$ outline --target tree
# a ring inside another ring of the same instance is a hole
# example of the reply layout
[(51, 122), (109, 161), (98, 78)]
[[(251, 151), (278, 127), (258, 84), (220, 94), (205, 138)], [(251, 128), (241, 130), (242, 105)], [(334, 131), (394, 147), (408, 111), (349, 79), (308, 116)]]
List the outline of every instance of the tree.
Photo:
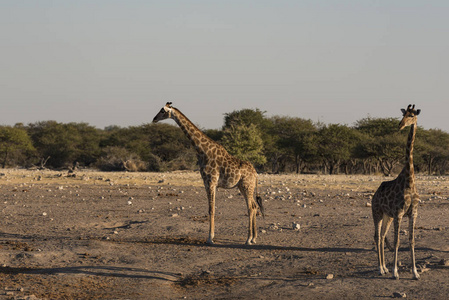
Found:
[(229, 153), (242, 160), (249, 161), (254, 164), (261, 165), (266, 163), (266, 158), (263, 154), (263, 142), (260, 136), (260, 132), (255, 125), (251, 124), (247, 126), (243, 124), (233, 125), (225, 129), (223, 138), (222, 139), (223, 146), (227, 149)]
[(52, 167), (56, 168), (65, 167), (72, 165), (76, 162), (82, 163), (88, 165), (94, 162), (100, 154), (99, 142), (100, 140), (100, 134), (98, 130), (86, 123), (71, 123), (65, 124), (54, 121), (45, 121), (29, 124), (27, 129), (40, 157), (43, 158), (48, 158), (48, 164)]
[(367, 159), (376, 160), (382, 172), (385, 176), (389, 176), (394, 169), (405, 156), (405, 146), (408, 132), (405, 130), (400, 132), (398, 129), (399, 120), (394, 118), (366, 118), (356, 122), (355, 129), (369, 136), (363, 142), (363, 144), (359, 144), (358, 155), (359, 155)]
[(314, 147), (312, 142), (313, 136), (317, 130), (312, 121), (299, 118), (275, 116), (269, 119), (273, 122), (270, 133), (276, 137), (276, 142), (278, 149), (283, 149), (282, 154), (282, 159), (286, 161), (292, 159), (297, 174), (305, 167), (306, 162), (311, 162), (316, 155), (316, 147)]
[(327, 169), (330, 174), (334, 174), (342, 163), (347, 161), (351, 158), (357, 144), (360, 139), (360, 134), (354, 129), (344, 125), (336, 124), (330, 124), (319, 129), (317, 138), (318, 144), (318, 152), (323, 162), (325, 169), (325, 173)]
[(237, 110), (230, 113), (225, 113), (223, 129), (230, 128), (231, 126), (242, 125), (242, 124), (246, 126), (255, 125), (261, 129), (265, 128), (268, 123), (267, 119), (264, 116), (266, 112), (261, 110), (257, 109), (247, 109)]
[(421, 159), (426, 165), (426, 168), (429, 175), (436, 173), (444, 174), (449, 158), (449, 134), (439, 129), (421, 130), (418, 128), (417, 136), (420, 136), (417, 140), (416, 147), (420, 154), (417, 159)]
[(25, 129), (18, 127), (4, 126), (0, 126), (0, 163), (4, 169), (8, 163), (13, 164), (18, 164), (20, 159), (23, 161), (26, 157), (35, 150), (32, 144), (32, 142)]

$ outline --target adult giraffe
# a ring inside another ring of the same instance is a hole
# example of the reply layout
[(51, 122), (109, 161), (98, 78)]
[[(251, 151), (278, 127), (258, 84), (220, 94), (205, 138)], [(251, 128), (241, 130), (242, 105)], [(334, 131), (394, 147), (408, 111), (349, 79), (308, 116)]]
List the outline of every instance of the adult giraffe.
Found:
[(392, 222), (394, 219), (394, 260), (393, 277), (399, 280), (398, 267), (398, 259), (399, 237), (400, 224), (404, 215), (409, 216), (409, 237), (412, 268), (415, 280), (420, 277), (416, 268), (414, 247), (415, 243), (414, 236), (414, 230), (419, 200), (419, 196), (416, 189), (415, 182), (413, 159), (413, 150), (417, 124), (417, 120), (420, 110), (415, 110), (415, 105), (409, 105), (406, 109), (402, 109), (403, 117), (399, 125), (399, 131), (407, 126), (411, 126), (408, 138), (406, 152), (406, 162), (402, 171), (397, 178), (391, 181), (382, 182), (372, 199), (372, 211), (375, 228), (375, 233), (374, 237), (376, 245), (378, 257), (378, 262), (380, 270), (380, 274), (385, 274), (389, 272), (385, 264), (384, 245), (385, 237)]
[[(238, 187), (246, 200), (249, 219), (249, 223), (248, 236), (246, 244), (251, 244), (256, 243), (257, 234), (256, 221), (257, 208), (259, 208), (263, 216), (264, 211), (262, 199), (257, 195), (257, 173), (251, 163), (236, 158), (229, 154), (222, 146), (211, 139), (202, 132), (182, 113), (177, 109), (173, 107), (171, 102), (167, 102), (166, 104), (153, 119), (154, 123), (169, 118), (173, 119), (179, 126), (191, 142), (197, 152), (198, 162), (200, 167), (200, 171), (206, 191), (209, 203), (209, 215), (210, 223), (208, 243), (213, 245), (214, 231), (215, 199), (215, 195), (217, 187), (230, 189), (231, 188)], [(256, 200), (253, 198), (256, 192)]]

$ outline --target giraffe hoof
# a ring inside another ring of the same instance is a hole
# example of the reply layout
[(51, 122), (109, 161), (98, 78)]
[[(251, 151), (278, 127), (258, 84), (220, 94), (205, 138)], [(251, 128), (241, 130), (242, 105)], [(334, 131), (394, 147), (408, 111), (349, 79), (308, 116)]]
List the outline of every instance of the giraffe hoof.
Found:
[(246, 242), (245, 244), (247, 245), (251, 245), (256, 244), (256, 239), (254, 238), (249, 238)]
[(414, 278), (415, 280), (419, 280), (420, 279), (420, 275), (418, 274), (414, 274)]
[(214, 243), (212, 239), (208, 238), (207, 243), (207, 244), (212, 245), (214, 245)]

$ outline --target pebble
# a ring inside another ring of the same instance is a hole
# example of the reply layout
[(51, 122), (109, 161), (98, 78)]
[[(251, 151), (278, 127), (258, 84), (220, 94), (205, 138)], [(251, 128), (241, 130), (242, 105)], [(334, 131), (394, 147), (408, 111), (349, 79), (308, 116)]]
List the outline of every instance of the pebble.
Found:
[(365, 206), (367, 207), (371, 207), (373, 205), (371, 203), (367, 202)]
[(293, 222), (292, 225), (292, 229), (295, 230), (299, 230), (300, 228), (300, 224)]
[(334, 275), (333, 274), (329, 274), (326, 276), (326, 280), (327, 278), (329, 280), (334, 278)]

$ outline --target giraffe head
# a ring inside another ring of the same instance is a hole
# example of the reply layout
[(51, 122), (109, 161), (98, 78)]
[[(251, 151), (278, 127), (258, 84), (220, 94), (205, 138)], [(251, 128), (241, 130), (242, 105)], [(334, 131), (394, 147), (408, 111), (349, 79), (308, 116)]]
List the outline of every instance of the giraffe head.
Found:
[(415, 105), (410, 105), (412, 104), (408, 105), (407, 109), (401, 109), (402, 113), (403, 113), (403, 117), (399, 125), (399, 130), (401, 130), (407, 126), (409, 126), (413, 124), (417, 124), (417, 117), (420, 113), (421, 110), (419, 109), (415, 110)]
[(166, 104), (153, 119), (153, 123), (157, 123), (159, 121), (164, 120), (168, 118), (171, 118), (172, 114), (172, 102), (167, 102)]

